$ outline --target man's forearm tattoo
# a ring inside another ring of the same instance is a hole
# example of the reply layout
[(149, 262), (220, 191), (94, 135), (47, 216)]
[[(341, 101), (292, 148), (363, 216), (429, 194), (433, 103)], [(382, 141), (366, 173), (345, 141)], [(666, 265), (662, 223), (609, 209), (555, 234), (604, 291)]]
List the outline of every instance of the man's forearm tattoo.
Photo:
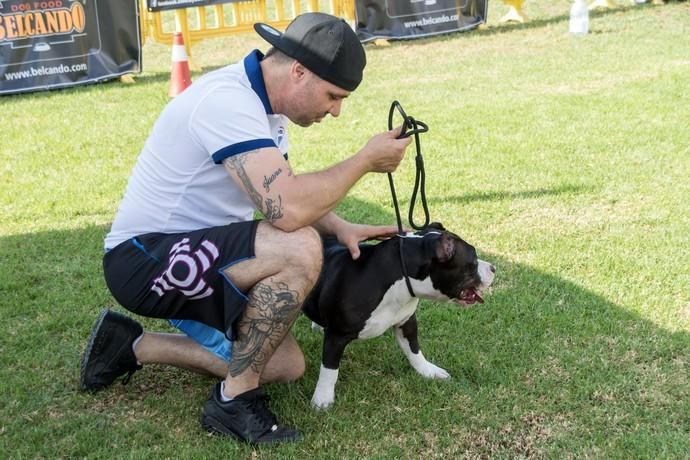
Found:
[[(227, 167), (235, 172), (245, 188), (250, 198), (260, 212), (261, 211), (268, 220), (272, 222), (283, 217), (282, 195), (277, 195), (277, 198), (265, 198), (257, 191), (245, 169), (245, 164), (247, 160), (247, 154), (242, 154), (229, 157), (226, 161)], [(264, 183), (264, 187), (268, 190), (270, 184), (282, 170), (280, 169), (272, 174), (270, 178), (265, 178)], [(267, 179), (270, 179), (267, 186)]]
[(233, 344), (232, 358), (229, 364), (229, 374), (235, 378), (249, 368), (256, 373), (261, 372), (275, 349), (279, 346), (298, 314), (301, 301), (297, 292), (291, 289), (283, 282), (272, 283), (260, 282), (250, 291), (248, 306), (244, 316), (238, 323), (238, 338)]

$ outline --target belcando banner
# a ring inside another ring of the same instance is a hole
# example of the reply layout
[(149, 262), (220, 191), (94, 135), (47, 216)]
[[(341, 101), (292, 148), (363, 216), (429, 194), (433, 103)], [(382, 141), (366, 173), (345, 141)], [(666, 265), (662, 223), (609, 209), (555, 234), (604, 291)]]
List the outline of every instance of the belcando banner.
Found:
[(365, 42), (379, 38), (390, 39), (411, 39), (471, 29), (486, 22), (488, 0), (356, 0), (356, 16), (357, 20), (356, 31), (361, 42)]
[(139, 72), (141, 67), (141, 46), (137, 0), (0, 0), (0, 94), (16, 93), (67, 87), (115, 78), (127, 73)]
[(245, 0), (147, 0), (147, 7), (149, 11), (158, 11), (178, 9), (213, 5), (233, 2), (242, 1), (247, 1)]

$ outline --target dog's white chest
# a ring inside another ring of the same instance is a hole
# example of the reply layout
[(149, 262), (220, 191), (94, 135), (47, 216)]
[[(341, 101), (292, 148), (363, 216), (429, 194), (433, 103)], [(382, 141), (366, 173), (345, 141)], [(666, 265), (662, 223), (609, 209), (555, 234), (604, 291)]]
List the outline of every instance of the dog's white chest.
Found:
[(408, 292), (403, 278), (392, 285), (385, 294), (379, 304), (366, 322), (364, 327), (357, 336), (361, 339), (366, 339), (380, 336), (382, 334), (392, 326), (402, 324), (415, 312), (418, 305), (419, 299), (410, 296)]

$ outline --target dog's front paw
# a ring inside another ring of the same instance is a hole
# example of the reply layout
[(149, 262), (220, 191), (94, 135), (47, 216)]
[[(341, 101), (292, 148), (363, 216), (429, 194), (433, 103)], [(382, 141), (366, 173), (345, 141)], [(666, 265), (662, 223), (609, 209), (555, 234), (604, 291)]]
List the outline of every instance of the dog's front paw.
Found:
[(419, 372), (419, 374), (427, 378), (438, 379), (447, 379), (451, 378), (450, 374), (446, 370), (435, 365), (427, 361), (415, 369)]
[(324, 391), (321, 395), (317, 390), (313, 396), (311, 400), (311, 404), (314, 409), (321, 410), (327, 410), (333, 405), (334, 401), (334, 393), (329, 394), (325, 394)]

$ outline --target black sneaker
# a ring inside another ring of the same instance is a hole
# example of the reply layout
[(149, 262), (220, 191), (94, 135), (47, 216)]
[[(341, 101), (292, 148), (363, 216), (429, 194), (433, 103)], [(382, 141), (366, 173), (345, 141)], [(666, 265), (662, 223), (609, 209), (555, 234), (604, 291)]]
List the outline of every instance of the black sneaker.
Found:
[(203, 408), (201, 419), (201, 425), (207, 431), (232, 437), (239, 440), (255, 444), (301, 441), (301, 434), (293, 429), (279, 424), (276, 418), (267, 407), (268, 397), (263, 392), (261, 388), (254, 389), (239, 395), (227, 402), (220, 401), (221, 384), (217, 383), (214, 387)]
[(81, 390), (95, 391), (109, 386), (115, 379), (124, 374), (129, 373), (122, 383), (127, 383), (134, 372), (143, 367), (138, 364), (132, 348), (133, 342), (143, 334), (143, 328), (139, 323), (128, 317), (105, 308), (100, 314), (92, 331), (86, 348), (81, 360), (80, 383)]

